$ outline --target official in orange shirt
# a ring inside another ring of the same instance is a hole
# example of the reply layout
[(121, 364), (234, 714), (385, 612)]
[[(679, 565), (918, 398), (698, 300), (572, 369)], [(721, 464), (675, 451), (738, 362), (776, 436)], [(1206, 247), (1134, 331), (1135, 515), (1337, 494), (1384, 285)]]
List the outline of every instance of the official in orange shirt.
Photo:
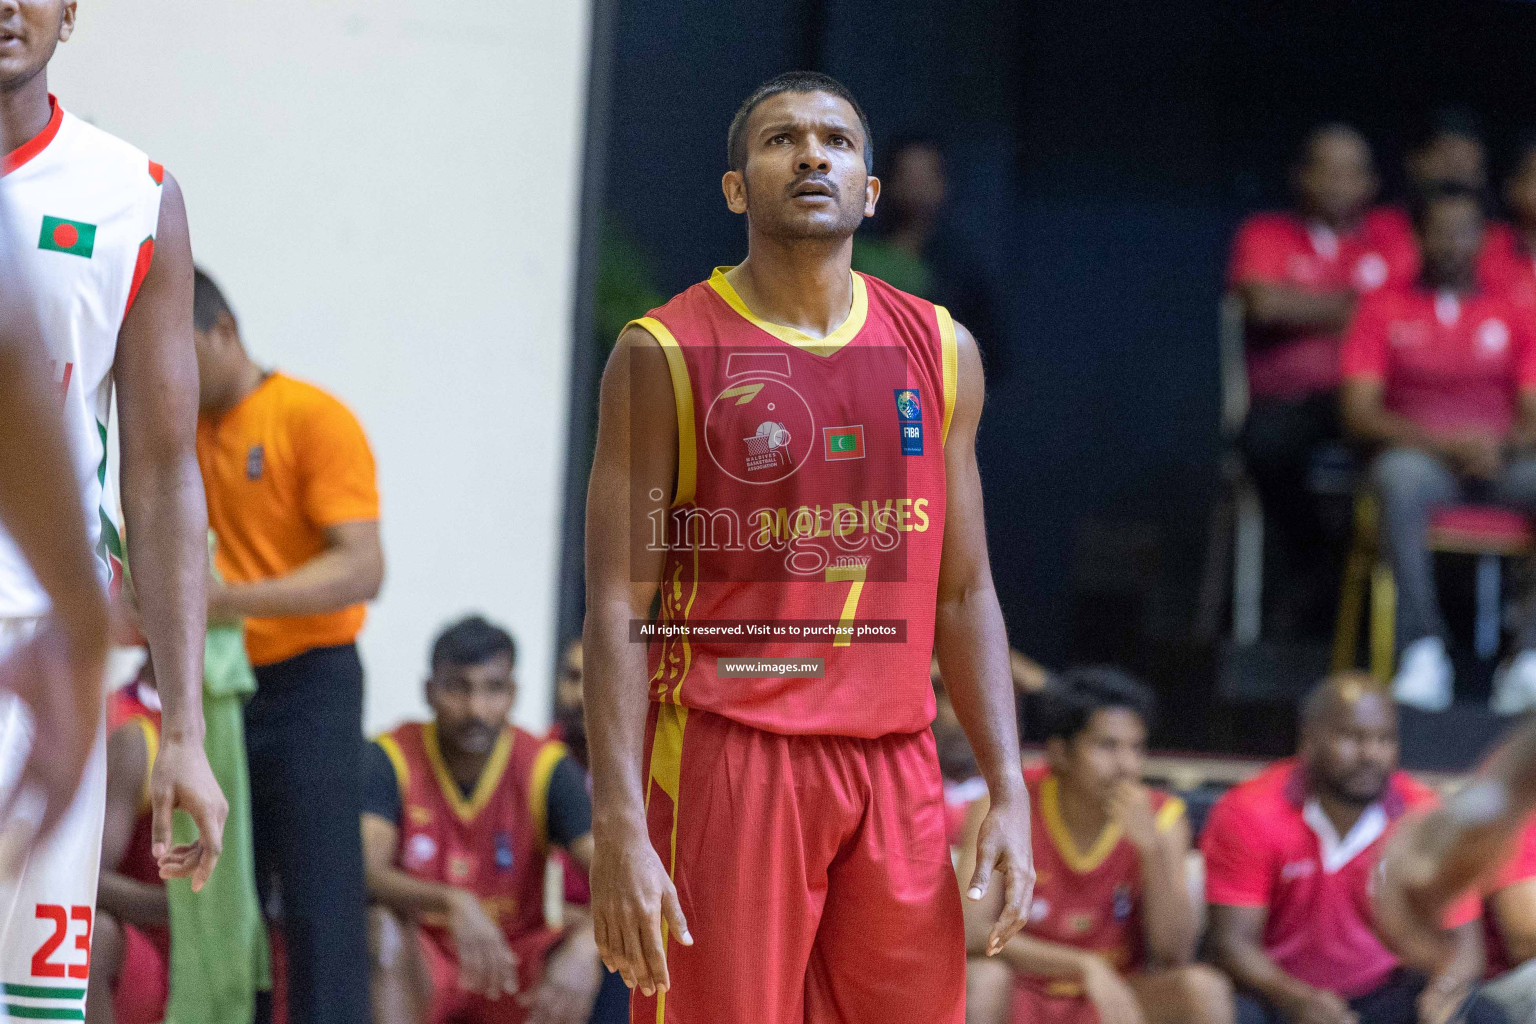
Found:
[(361, 731), (363, 674), (354, 641), (365, 619), (364, 603), (377, 595), (384, 573), (374, 461), (360, 424), (339, 401), (315, 387), (259, 365), (247, 355), (234, 314), (213, 280), (199, 270), (195, 279), (194, 324), (202, 396), (196, 448), (207, 495), (209, 521), (218, 541), (214, 561), (224, 582), (209, 585), (209, 619), (242, 618), (259, 689), (245, 710), (257, 879), (264, 891), (275, 878), (280, 887), (289, 974), (289, 1013), (294, 1024), (367, 1024), (368, 1002), (365, 892), (358, 821), (361, 810)]

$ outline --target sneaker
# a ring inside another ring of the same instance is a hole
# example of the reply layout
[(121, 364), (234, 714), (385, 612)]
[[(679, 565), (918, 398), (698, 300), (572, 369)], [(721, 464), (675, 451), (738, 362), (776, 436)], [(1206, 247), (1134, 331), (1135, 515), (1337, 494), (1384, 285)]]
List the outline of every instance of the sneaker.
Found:
[(1445, 711), (1452, 704), (1453, 668), (1442, 639), (1431, 636), (1412, 641), (1403, 651), (1392, 687), (1393, 697), (1398, 702), (1428, 712)]
[(1501, 717), (1519, 715), (1536, 707), (1536, 649), (1520, 652), (1500, 666), (1494, 677), (1490, 709)]

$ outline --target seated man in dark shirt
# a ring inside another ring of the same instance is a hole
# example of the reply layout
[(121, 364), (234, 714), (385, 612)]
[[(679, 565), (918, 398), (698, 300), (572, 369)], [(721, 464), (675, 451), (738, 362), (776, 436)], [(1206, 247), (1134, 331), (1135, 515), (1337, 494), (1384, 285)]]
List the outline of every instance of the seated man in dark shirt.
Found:
[(590, 919), (551, 922), (545, 911), (545, 863), (551, 844), (565, 849), (582, 869), (589, 867), (592, 849), (590, 803), (583, 771), (560, 742), (540, 739), (508, 723), (517, 690), (513, 675), (515, 643), (505, 631), (476, 616), (447, 628), (435, 642), (425, 696), (435, 715), (432, 722), (404, 724), (370, 744), (365, 759), (363, 841), (368, 893), (375, 906), (371, 916), (374, 1016), (383, 1024), (586, 1024), (603, 974)]

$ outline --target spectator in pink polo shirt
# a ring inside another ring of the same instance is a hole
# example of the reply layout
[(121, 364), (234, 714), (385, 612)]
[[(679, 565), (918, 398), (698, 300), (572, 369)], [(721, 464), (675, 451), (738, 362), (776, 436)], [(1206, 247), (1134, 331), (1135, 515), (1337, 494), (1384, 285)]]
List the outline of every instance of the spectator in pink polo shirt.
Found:
[[(1237, 982), (1239, 1024), (1442, 1024), (1461, 1006), (1485, 968), (1476, 896), (1459, 903), (1450, 917), (1455, 954), (1430, 977), (1406, 967), (1381, 943), (1373, 929), (1369, 891), (1385, 839), (1405, 812), (1434, 803), (1434, 792), (1397, 769), (1398, 741), (1396, 711), (1390, 696), (1365, 675), (1343, 674), (1321, 683), (1303, 703), (1301, 752), (1226, 793), (1211, 811), (1203, 835), (1212, 958)], [(1503, 1016), (1483, 1001), (1474, 1000), (1465, 1019), (1470, 1024), (1500, 1021)]]

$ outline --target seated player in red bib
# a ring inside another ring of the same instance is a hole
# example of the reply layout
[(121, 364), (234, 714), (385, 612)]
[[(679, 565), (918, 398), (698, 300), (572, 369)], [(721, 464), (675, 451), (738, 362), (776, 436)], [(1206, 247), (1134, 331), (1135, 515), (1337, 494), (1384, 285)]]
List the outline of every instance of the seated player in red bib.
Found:
[(363, 840), (368, 892), (375, 905), (372, 918), (374, 1020), (390, 1024), (586, 1024), (601, 980), (601, 966), (589, 918), (562, 929), (547, 925), (544, 906), (545, 864), (551, 845), (563, 847), (583, 870), (591, 863), (591, 809), (583, 772), (562, 743), (540, 739), (508, 723), (517, 690), (514, 680), (515, 643), (506, 632), (475, 615), (447, 628), (435, 642), (426, 693), (434, 721), (404, 724), (371, 744), (366, 758)]
[[(990, 920), (985, 903), (966, 908), (971, 955), (968, 967), (968, 1021), (978, 1024), (1097, 1024), (1229, 1024), (1233, 1019), (1232, 986), (1210, 967), (1192, 963), (1197, 929), (1196, 905), (1184, 876), (1191, 835), (1182, 800), (1141, 785), (1152, 696), (1144, 685), (1112, 668), (1076, 668), (1060, 674), (1041, 695), (1040, 713), (1046, 732), (1046, 765), (1025, 771), (1031, 799), (1033, 848), (1037, 879), (1028, 925), (993, 958), (980, 956)], [(962, 859), (968, 861), (985, 800), (969, 816), (972, 839)]]
[(170, 936), (168, 903), (152, 847), (149, 777), (160, 745), (160, 701), (151, 665), (147, 661), (138, 678), (108, 697), (107, 798), (100, 874), (94, 922), (87, 1016), (87, 1024), (155, 1024), (163, 1019), (168, 992)]

